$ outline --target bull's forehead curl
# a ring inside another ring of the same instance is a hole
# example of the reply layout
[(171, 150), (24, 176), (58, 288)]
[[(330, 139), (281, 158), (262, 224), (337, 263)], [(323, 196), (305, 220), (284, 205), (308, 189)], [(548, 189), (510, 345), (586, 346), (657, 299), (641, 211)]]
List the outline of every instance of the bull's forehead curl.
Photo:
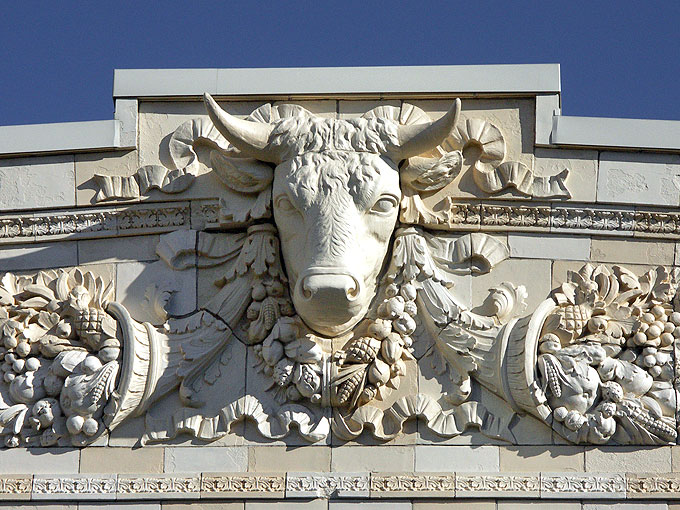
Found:
[(283, 152), (283, 161), (308, 152), (342, 151), (378, 154), (384, 154), (399, 144), (398, 130), (398, 124), (391, 120), (383, 118), (360, 118), (344, 120), (310, 116), (299, 116), (279, 120), (273, 123), (273, 129), (268, 142), (268, 149)]
[(309, 152), (299, 155), (277, 167), (275, 178), (275, 193), (284, 190), (298, 201), (300, 206), (307, 207), (326, 201), (330, 198), (339, 199), (344, 195), (344, 201), (352, 201), (359, 207), (369, 207), (377, 195), (386, 192), (399, 196), (399, 183), (398, 170), (395, 164), (377, 154), (355, 152), (328, 151), (324, 152)]

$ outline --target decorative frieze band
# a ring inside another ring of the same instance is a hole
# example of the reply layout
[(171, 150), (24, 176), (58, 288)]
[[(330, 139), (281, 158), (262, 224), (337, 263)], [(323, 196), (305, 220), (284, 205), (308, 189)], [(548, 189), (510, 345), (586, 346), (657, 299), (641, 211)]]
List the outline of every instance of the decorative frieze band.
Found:
[(369, 473), (288, 473), (286, 480), (286, 497), (309, 498), (354, 497), (369, 497)]
[[(639, 208), (622, 209), (616, 206), (539, 205), (531, 203), (463, 202), (450, 202), (448, 224), (423, 225), (439, 229), (500, 231), (504, 230), (586, 234), (593, 235), (632, 235), (648, 237), (680, 237), (680, 212), (647, 210)], [(39, 212), (4, 216), (0, 218), (0, 243), (17, 244), (67, 239), (81, 239), (170, 232), (179, 228), (189, 228), (193, 212), (194, 217), (209, 225), (218, 222), (219, 203), (214, 200), (191, 203), (187, 202), (146, 203), (129, 206), (112, 206), (104, 208)]]
[[(114, 206), (104, 209), (89, 209), (42, 212), (20, 215), (4, 216), (0, 218), (0, 243), (26, 243), (68, 239), (83, 239), (99, 237), (111, 237), (119, 235), (137, 235), (151, 233), (162, 233), (190, 227), (191, 211), (189, 202), (176, 202), (174, 203), (148, 203), (131, 206)], [(202, 208), (208, 213), (210, 212), (209, 204), (204, 204)]]
[(449, 199), (448, 225), (437, 224), (429, 226), (439, 229), (443, 228), (471, 230), (495, 231), (504, 230), (625, 236), (663, 237), (674, 236), (680, 238), (680, 212), (668, 211), (658, 211), (640, 208), (632, 208), (625, 209), (619, 206), (566, 205), (562, 204), (542, 205), (530, 203), (456, 202)]
[(135, 475), (122, 474), (74, 475), (0, 475), (0, 500), (114, 500), (182, 499), (191, 500), (206, 498), (229, 499), (280, 499), (351, 498), (355, 499), (374, 498), (378, 499), (471, 498), (603, 499), (610, 500), (635, 499), (655, 499), (680, 500), (680, 473), (580, 473), (576, 472), (542, 473), (311, 473), (289, 472), (285, 473), (226, 473)]

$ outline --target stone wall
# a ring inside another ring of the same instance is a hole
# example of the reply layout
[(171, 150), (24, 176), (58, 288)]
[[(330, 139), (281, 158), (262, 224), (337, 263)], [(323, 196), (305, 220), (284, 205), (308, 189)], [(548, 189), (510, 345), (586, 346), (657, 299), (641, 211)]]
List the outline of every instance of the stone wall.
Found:
[[(383, 99), (356, 96), (222, 101), (227, 127), (195, 97), (138, 99), (134, 149), (9, 155), (0, 161), (0, 270), (12, 273), (0, 282), (3, 373), (0, 398), (0, 508), (266, 508), (352, 509), (510, 508), (674, 508), (680, 492), (680, 449), (677, 445), (675, 324), (680, 206), (680, 155), (672, 150), (626, 150), (609, 146), (569, 147), (538, 143), (537, 93), (463, 95), (461, 114), (442, 136), (402, 158), (408, 131), (392, 131), (455, 114), (454, 94), (402, 94)], [(316, 192), (289, 226), (278, 204), (283, 177), (300, 153), (282, 157), (275, 143), (249, 151), (229, 129), (233, 118), (271, 126), (291, 118), (310, 123), (307, 152), (331, 158), (326, 171), (340, 176), (332, 198), (346, 193), (353, 201), (331, 204), (311, 173), (297, 183)], [(367, 302), (354, 323), (345, 329), (333, 317), (348, 312), (324, 285), (305, 290), (317, 301), (307, 312), (290, 271), (313, 252), (327, 282), (345, 269), (356, 284), (351, 302)], [(360, 186), (394, 172), (400, 162), (401, 180), (393, 210)], [(376, 172), (353, 182), (336, 158), (338, 153), (359, 155)], [(385, 234), (377, 219), (364, 220), (379, 206), (378, 214), (395, 216), (383, 246), (374, 240)], [(377, 260), (376, 276), (360, 279), (371, 256)], [(368, 195), (376, 204), (354, 212)], [(358, 372), (355, 387), (342, 389)]]

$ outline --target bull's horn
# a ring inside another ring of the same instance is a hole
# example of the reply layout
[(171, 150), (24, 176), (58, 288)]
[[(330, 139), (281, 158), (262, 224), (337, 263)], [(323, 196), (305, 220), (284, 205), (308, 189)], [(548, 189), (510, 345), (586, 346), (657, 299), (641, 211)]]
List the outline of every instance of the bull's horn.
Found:
[(442, 117), (435, 122), (409, 125), (403, 125), (398, 127), (399, 147), (390, 156), (397, 162), (423, 153), (434, 148), (447, 138), (455, 127), (458, 120), (461, 108), (461, 103), (460, 99), (456, 99), (448, 112)]
[(266, 150), (272, 129), (270, 124), (239, 119), (224, 111), (208, 93), (204, 93), (204, 99), (209, 116), (216, 128), (222, 135), (245, 155), (264, 161), (279, 164), (280, 160), (278, 151)]

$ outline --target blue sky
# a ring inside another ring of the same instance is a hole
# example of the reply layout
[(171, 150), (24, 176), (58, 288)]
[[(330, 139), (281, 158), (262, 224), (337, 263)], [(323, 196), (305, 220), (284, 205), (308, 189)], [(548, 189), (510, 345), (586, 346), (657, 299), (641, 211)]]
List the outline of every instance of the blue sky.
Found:
[(4, 4), (0, 21), (0, 125), (103, 119), (112, 118), (111, 89), (114, 68), (264, 67), (550, 63), (561, 63), (563, 113), (569, 115), (670, 119), (680, 121), (680, 0), (651, 2), (613, 1), (514, 1), (478, 2), (440, 1), (382, 2), (366, 0), (318, 1), (177, 1), (55, 2), (23, 0)]

